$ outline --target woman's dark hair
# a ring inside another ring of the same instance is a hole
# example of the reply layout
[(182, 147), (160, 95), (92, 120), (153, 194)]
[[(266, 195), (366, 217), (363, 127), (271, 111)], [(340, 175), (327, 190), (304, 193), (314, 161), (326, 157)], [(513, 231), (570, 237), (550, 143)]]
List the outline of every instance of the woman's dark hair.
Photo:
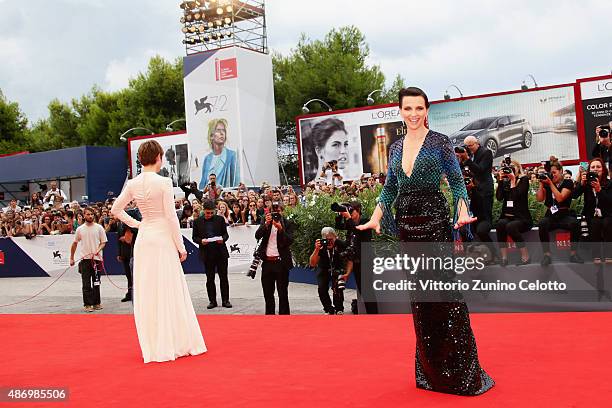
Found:
[(312, 128), (311, 133), (311, 137), (313, 142), (313, 146), (318, 149), (322, 148), (333, 133), (337, 131), (342, 131), (347, 134), (345, 127), (344, 122), (338, 119), (334, 118), (330, 118), (322, 121), (316, 124)]
[(309, 148), (303, 150), (304, 156), (303, 160), (304, 164), (304, 175), (305, 181), (309, 181), (316, 177), (319, 171), (319, 160), (317, 150), (320, 150), (335, 131), (341, 131), (348, 134), (343, 121), (335, 118), (328, 118), (317, 123), (311, 128), (309, 137), (310, 143)]
[(416, 97), (420, 96), (424, 99), (427, 110), (430, 106), (428, 98), (424, 91), (419, 88), (415, 87), (409, 87), (407, 88), (403, 88), (399, 91), (398, 96), (398, 102), (401, 109), (403, 97), (409, 96), (410, 97)]
[(589, 161), (589, 172), (590, 170), (590, 166), (593, 162), (597, 161), (600, 162), (600, 163), (602, 167), (602, 174), (600, 180), (607, 180), (609, 175), (609, 171), (608, 171), (607, 167), (604, 162), (601, 158), (597, 157)]

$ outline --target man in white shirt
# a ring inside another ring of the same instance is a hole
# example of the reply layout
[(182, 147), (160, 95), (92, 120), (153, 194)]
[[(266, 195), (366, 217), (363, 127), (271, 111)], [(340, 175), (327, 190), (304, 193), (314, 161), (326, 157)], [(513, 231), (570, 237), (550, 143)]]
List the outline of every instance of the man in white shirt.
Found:
[(6, 213), (11, 210), (16, 214), (22, 211), (21, 207), (17, 206), (17, 202), (16, 199), (11, 199), (9, 205), (3, 209), (3, 212)]
[(265, 314), (275, 314), (275, 285), (278, 292), (279, 304), (279, 314), (290, 314), (288, 295), (289, 272), (293, 265), (290, 246), (293, 241), (293, 224), (282, 216), (283, 206), (282, 202), (273, 202), (271, 211), (265, 214), (265, 220), (256, 232), (255, 238), (261, 241), (257, 252), (262, 262), (262, 274), (261, 279), (265, 302)]
[(49, 203), (53, 204), (55, 202), (54, 200), (54, 196), (58, 196), (62, 198), (62, 202), (67, 201), (67, 197), (63, 191), (57, 187), (57, 182), (52, 180), (51, 185), (51, 189), (47, 191), (47, 192), (44, 197), (43, 202), (45, 203)]
[(82, 284), (84, 307), (85, 312), (91, 312), (102, 309), (100, 294), (100, 274), (102, 270), (103, 249), (106, 245), (107, 239), (104, 228), (100, 225), (94, 222), (94, 214), (92, 209), (86, 208), (84, 212), (85, 223), (76, 229), (75, 239), (71, 247), (70, 262), (70, 267), (75, 264), (74, 257), (78, 244), (81, 243), (81, 250), (82, 258), (78, 265), (79, 272), (82, 276)]

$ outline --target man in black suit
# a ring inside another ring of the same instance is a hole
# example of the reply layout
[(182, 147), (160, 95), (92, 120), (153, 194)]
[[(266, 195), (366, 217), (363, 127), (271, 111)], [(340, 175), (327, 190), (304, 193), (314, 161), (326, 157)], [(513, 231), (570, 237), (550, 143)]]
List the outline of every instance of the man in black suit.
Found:
[[(209, 300), (208, 310), (218, 306), (216, 296), (215, 273), (219, 274), (222, 302), (222, 306), (228, 308), (232, 307), (229, 298), (228, 263), (229, 254), (225, 243), (229, 237), (224, 218), (215, 214), (215, 203), (211, 200), (205, 200), (203, 204), (204, 216), (198, 218), (194, 221), (192, 238), (194, 243), (198, 243), (200, 250), (200, 258), (204, 264), (207, 278), (206, 286)], [(211, 242), (209, 238), (219, 238)]]
[(293, 265), (290, 246), (293, 241), (293, 224), (283, 216), (283, 202), (273, 202), (271, 211), (266, 214), (263, 222), (255, 233), (255, 238), (261, 241), (257, 252), (262, 262), (262, 274), (261, 279), (265, 302), (265, 315), (275, 315), (275, 285), (278, 292), (279, 304), (279, 314), (290, 315), (288, 295), (289, 272)]
[(470, 193), (470, 209), (477, 220), (472, 226), (473, 230), (480, 241), (486, 244), (494, 258), (496, 252), (491, 238), (489, 234), (492, 227), (492, 214), (494, 191), (494, 187), (492, 175), (493, 159), (492, 152), (481, 145), (476, 137), (472, 136), (467, 136), (464, 141), (464, 145), (471, 155), (471, 158), (467, 152), (463, 153), (458, 153), (457, 156), (460, 161), (462, 168), (468, 168), (473, 178), (473, 186)]
[[(117, 260), (122, 264), (128, 283), (128, 287), (126, 295), (121, 301), (122, 302), (132, 301), (133, 285), (133, 273), (132, 269), (133, 265), (133, 250), (138, 232), (138, 228), (131, 228), (122, 222), (117, 222), (118, 253)], [(129, 207), (126, 211), (131, 217), (141, 222), (142, 218), (140, 211), (131, 203)], [(131, 237), (127, 238), (129, 234)]]

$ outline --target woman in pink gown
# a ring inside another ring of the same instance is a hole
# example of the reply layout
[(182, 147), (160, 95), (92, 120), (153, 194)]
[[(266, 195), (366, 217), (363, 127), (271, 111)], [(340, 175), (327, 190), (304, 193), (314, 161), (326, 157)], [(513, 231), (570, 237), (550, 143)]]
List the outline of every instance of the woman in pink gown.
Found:
[[(128, 182), (111, 209), (112, 214), (131, 227), (139, 229), (134, 249), (134, 264), (133, 268), (134, 286), (133, 290), (134, 316), (138, 337), (145, 363), (153, 361), (159, 362), (173, 360), (184, 355), (197, 355), (207, 351), (191, 300), (181, 263), (187, 256), (174, 207), (174, 197), (171, 179), (156, 174), (161, 168), (163, 150), (157, 141), (147, 141), (141, 145), (138, 151), (138, 157), (143, 166), (142, 173)], [(136, 202), (142, 216), (141, 222), (129, 216), (124, 209), (132, 199)]]

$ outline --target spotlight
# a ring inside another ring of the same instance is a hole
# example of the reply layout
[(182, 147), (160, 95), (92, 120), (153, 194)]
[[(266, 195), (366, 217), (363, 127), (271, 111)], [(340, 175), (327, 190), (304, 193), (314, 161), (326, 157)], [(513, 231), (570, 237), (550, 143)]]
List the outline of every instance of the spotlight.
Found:
[(184, 24), (186, 20), (185, 21), (185, 16), (183, 16), (180, 18), (180, 22), (183, 24)]
[(304, 105), (302, 108), (302, 112), (305, 114), (308, 114), (310, 112), (309, 108)]
[(182, 32), (185, 34), (189, 31), (187, 27), (186, 26), (182, 28)]
[(222, 24), (223, 24), (221, 20), (216, 20), (215, 23), (218, 27), (222, 26)]
[(222, 15), (224, 11), (222, 7), (218, 7), (216, 11), (218, 15)]
[(202, 33), (206, 30), (206, 26), (202, 24), (203, 25), (199, 25), (198, 27), (198, 31), (201, 33)]
[(232, 21), (231, 18), (227, 17), (224, 19), (224, 23), (229, 26), (229, 24), (230, 26)]
[(212, 29), (214, 27), (214, 23), (211, 21), (210, 20), (207, 24), (209, 29)]
[(226, 8), (226, 12), (229, 13), (231, 13), (233, 11), (233, 7), (230, 5), (229, 4)]
[(193, 20), (193, 16), (190, 14), (186, 14), (185, 18), (187, 22), (191, 22)]
[(201, 20), (202, 15), (201, 15), (199, 11), (197, 11), (194, 15), (194, 19), (197, 20)]
[(191, 33), (195, 33), (196, 31), (196, 27), (194, 26), (190, 26), (189, 28), (189, 32)]

